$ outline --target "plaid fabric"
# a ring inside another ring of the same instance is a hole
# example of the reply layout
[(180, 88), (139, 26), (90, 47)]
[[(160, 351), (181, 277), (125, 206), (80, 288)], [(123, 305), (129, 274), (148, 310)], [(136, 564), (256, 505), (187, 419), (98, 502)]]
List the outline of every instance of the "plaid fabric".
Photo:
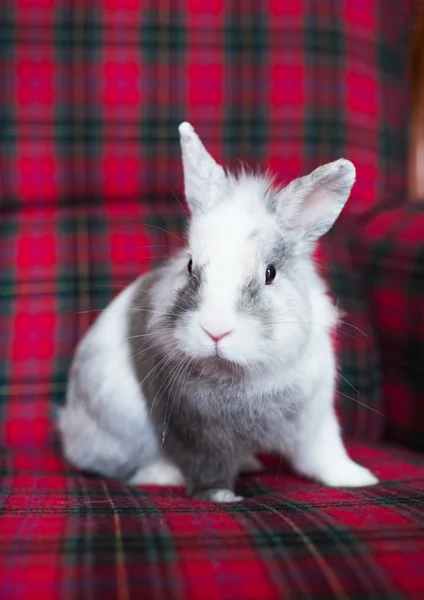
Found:
[[(180, 236), (184, 228), (184, 214), (177, 220), (174, 212), (168, 214), (165, 204), (161, 215), (157, 206), (153, 212), (137, 203), (123, 202), (119, 206), (115, 204), (63, 209), (27, 207), (4, 218), (0, 224), (0, 291), (2, 298), (0, 314), (0, 327), (7, 352), (0, 373), (0, 381), (4, 399), (1, 406), (0, 435), (4, 445), (12, 448), (40, 446), (54, 441), (55, 406), (63, 402), (70, 358), (77, 342), (104, 306), (138, 273), (147, 270), (181, 245)], [(347, 312), (338, 334), (339, 383), (337, 400), (344, 434), (376, 440), (383, 425), (377, 345), (360, 281), (351, 263), (350, 252), (344, 237), (334, 234), (323, 240), (319, 260), (323, 273), (328, 279), (338, 303)], [(18, 288), (13, 284), (18, 278)]]
[[(355, 162), (359, 176), (347, 211), (351, 216), (366, 213), (378, 200), (404, 196), (408, 100), (404, 61), (413, 0), (302, 1), (146, 0), (5, 0), (0, 5), (0, 427), (1, 453), (0, 598), (170, 599), (385, 598), (423, 598), (424, 522), (424, 472), (422, 456), (391, 447), (352, 446), (352, 456), (376, 472), (384, 483), (372, 489), (335, 491), (295, 477), (270, 459), (267, 473), (240, 479), (239, 489), (249, 499), (235, 506), (209, 506), (187, 501), (181, 489), (139, 490), (70, 471), (60, 458), (53, 425), (55, 407), (63, 402), (67, 369), (76, 343), (96, 315), (117, 291), (179, 245), (184, 218), (179, 199), (183, 185), (176, 125), (184, 119), (192, 121), (214, 155), (228, 165), (240, 159), (270, 167), (287, 180), (343, 154)], [(360, 300), (365, 288), (355, 271), (350, 245), (334, 236), (324, 241), (323, 256), (330, 262), (328, 275), (352, 326), (345, 326), (340, 337), (342, 374), (362, 393), (358, 400), (380, 412), (381, 402), (376, 390), (379, 360), (366, 304)], [(376, 413), (341, 395), (346, 432), (376, 438), (382, 422)], [(353, 396), (350, 386), (341, 378), (341, 392)], [(356, 327), (369, 335), (348, 337)], [(397, 387), (406, 384), (401, 369)], [(383, 276), (383, 288), (393, 289)]]
[(348, 210), (360, 214), (384, 196), (402, 197), (405, 189), (408, 96), (405, 58), (408, 45), (413, 0), (357, 0), (349, 2), (289, 0), (285, 2), (245, 0), (196, 2), (192, 0), (5, 0), (1, 3), (0, 104), (1, 197), (3, 206), (40, 203), (65, 205), (79, 197), (90, 203), (99, 196), (103, 201), (142, 198), (143, 203), (170, 196), (169, 189), (180, 191), (182, 181), (176, 124), (186, 119), (194, 123), (213, 154), (227, 163), (241, 159), (272, 167), (285, 180), (304, 173), (321, 163), (344, 155), (357, 165), (358, 178)]
[[(0, 334), (4, 351), (0, 358), (0, 431), (4, 443), (12, 447), (37, 446), (50, 441), (53, 404), (63, 402), (66, 375), (73, 348), (96, 313), (122, 287), (168, 252), (182, 228), (181, 189), (183, 183), (176, 124), (185, 119), (193, 121), (214, 156), (230, 164), (241, 158), (273, 168), (284, 180), (306, 172), (321, 162), (344, 155), (355, 161), (359, 177), (347, 210), (359, 214), (384, 195), (404, 191), (406, 94), (404, 84), (406, 51), (412, 1), (359, 0), (348, 4), (325, 0), (317, 5), (296, 0), (288, 2), (222, 2), (109, 0), (102, 2), (54, 0), (7, 0), (1, 3), (0, 36), (0, 204), (2, 212), (0, 246)], [(375, 363), (372, 348), (351, 341), (341, 352), (344, 376), (364, 395), (364, 403), (378, 408), (371, 369)], [(381, 417), (343, 396), (348, 432), (375, 437)], [(355, 296), (352, 318), (368, 326), (364, 308), (360, 316)], [(353, 390), (342, 378), (342, 392), (349, 396)]]
[(139, 203), (120, 202), (120, 204), (81, 206), (67, 208), (28, 206), (4, 216), (0, 223), (0, 326), (2, 346), (5, 351), (0, 361), (0, 384), (1, 396), (0, 441), (8, 447), (37, 447), (51, 443), (55, 438), (54, 426), (55, 406), (63, 403), (70, 360), (77, 342), (101, 310), (131, 279), (162, 259), (181, 244), (178, 235), (183, 226), (183, 217), (177, 219), (174, 211), (169, 218), (167, 212), (160, 213), (160, 205), (153, 213)]
[(361, 272), (354, 264), (352, 250), (354, 230), (337, 227), (322, 239), (318, 251), (317, 260), (321, 272), (327, 281), (337, 306), (341, 313), (340, 322), (335, 338), (338, 360), (338, 381), (336, 401), (343, 431), (346, 435), (375, 440), (379, 439), (385, 425), (384, 404), (381, 392), (381, 380), (379, 346), (371, 316)]
[(420, 599), (424, 597), (424, 471), (422, 456), (401, 449), (355, 445), (351, 447), (352, 456), (374, 470), (383, 481), (378, 487), (360, 490), (330, 490), (287, 473), (276, 463), (268, 460), (268, 470), (259, 476), (240, 478), (239, 489), (248, 499), (237, 505), (212, 505), (187, 501), (179, 488), (141, 490), (68, 471), (55, 455), (31, 453), (9, 453), (1, 456), (3, 522), (0, 528), (0, 597), (6, 600), (21, 600), (34, 598), (80, 600), (136, 599), (151, 600), (279, 600), (283, 598), (300, 599)]
[(386, 434), (388, 438), (424, 451), (423, 367), (424, 361), (424, 206), (419, 204), (384, 211), (367, 220), (359, 233), (355, 254), (359, 267), (364, 274), (366, 290), (371, 309), (372, 321), (376, 327), (381, 355), (382, 379), (386, 418)]

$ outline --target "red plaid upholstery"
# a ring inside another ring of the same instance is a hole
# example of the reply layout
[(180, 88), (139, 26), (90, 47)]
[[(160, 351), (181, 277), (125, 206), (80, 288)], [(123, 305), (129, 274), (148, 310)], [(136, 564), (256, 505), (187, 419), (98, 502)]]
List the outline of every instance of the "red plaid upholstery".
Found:
[(67, 204), (77, 198), (107, 201), (161, 196), (171, 198), (169, 191), (181, 189), (181, 169), (176, 127), (184, 119), (194, 123), (212, 152), (226, 163), (244, 159), (253, 164), (269, 165), (285, 180), (306, 172), (321, 163), (345, 155), (357, 166), (358, 176), (348, 211), (361, 214), (383, 196), (403, 197), (405, 189), (408, 96), (405, 82), (405, 61), (413, 0), (358, 0), (346, 2), (291, 0), (243, 0), (198, 2), (194, 0), (3, 0), (0, 104), (1, 137), (0, 158), (2, 166), (1, 193), (3, 204)]
[[(356, 219), (380, 204), (405, 199), (408, 100), (405, 59), (414, 0), (358, 0), (309, 2), (305, 0), (204, 0), (5, 0), (0, 3), (0, 439), (1, 447), (0, 598), (143, 599), (147, 600), (321, 598), (424, 598), (424, 502), (423, 456), (392, 446), (375, 446), (383, 427), (391, 438), (423, 449), (419, 372), (422, 356), (422, 246), (419, 241), (423, 218), (398, 208), (360, 226)], [(358, 178), (342, 224), (322, 244), (320, 259), (340, 305), (348, 312), (338, 340), (341, 372), (339, 405), (345, 433), (368, 439), (367, 445), (351, 445), (352, 456), (376, 472), (383, 482), (373, 489), (333, 491), (295, 477), (269, 458), (266, 474), (240, 479), (239, 488), (248, 500), (236, 506), (212, 506), (188, 502), (182, 490), (138, 490), (71, 471), (61, 460), (54, 425), (55, 410), (63, 401), (69, 362), (76, 343), (98, 312), (116, 292), (179, 245), (185, 221), (181, 203), (182, 176), (176, 125), (183, 120), (192, 120), (211, 152), (227, 165), (242, 159), (272, 169), (287, 180), (342, 155), (357, 165)]]
[(217, 506), (196, 502), (188, 502), (180, 489), (133, 489), (121, 484), (70, 472), (57, 455), (34, 453), (6, 453), (1, 458), (3, 518), (0, 529), (0, 537), (3, 568), (0, 572), (0, 597), (9, 600), (40, 598), (47, 600), (113, 600), (118, 599), (171, 600), (270, 600), (315, 598), (325, 600), (345, 598), (420, 599), (424, 596), (423, 558), (424, 554), (424, 468), (422, 456), (398, 448), (354, 445), (351, 450), (352, 455), (377, 473), (385, 483), (375, 488), (336, 491), (298, 478), (284, 471), (277, 461), (269, 462), (267, 471), (262, 476), (241, 478), (239, 488), (248, 497), (242, 504)]
[[(158, 260), (180, 243), (176, 236), (180, 220), (173, 214), (170, 222), (165, 214), (153, 213), (138, 203), (121, 202), (120, 204), (66, 207), (40, 206), (28, 206), (3, 216), (0, 225), (0, 270), (2, 299), (0, 316), (1, 340), (6, 351), (0, 362), (3, 401), (1, 405), (0, 434), (2, 442), (9, 447), (37, 448), (41, 445), (50, 445), (55, 438), (53, 428), (54, 407), (63, 403), (69, 362), (76, 344), (102, 307), (138, 273), (146, 270), (150, 263)], [(156, 226), (167, 229), (170, 233), (166, 234)]]
[(338, 329), (335, 341), (339, 360), (339, 375), (336, 401), (344, 435), (371, 440), (379, 440), (385, 425), (385, 402), (381, 392), (380, 351), (374, 324), (371, 318), (361, 269), (356, 267), (353, 256), (352, 245), (352, 230), (345, 227), (336, 227), (334, 231), (329, 233), (321, 242), (318, 255), (318, 262), (339, 307), (342, 312), (341, 322)]
[[(404, 197), (406, 164), (406, 119), (408, 98), (403, 82), (412, 1), (359, 0), (347, 3), (321, 2), (317, 5), (303, 0), (225, 3), (221, 0), (200, 3), (184, 0), (172, 2), (23, 0), (3, 2), (0, 107), (0, 200), (3, 211), (0, 262), (4, 307), (0, 315), (6, 354), (0, 365), (0, 428), (7, 443), (17, 447), (49, 442), (52, 402), (62, 402), (70, 354), (94, 314), (86, 312), (101, 309), (115, 292), (167, 252), (183, 227), (179, 200), (182, 182), (177, 126), (184, 118), (193, 121), (211, 151), (228, 165), (241, 158), (273, 168), (282, 179), (290, 179), (342, 154), (355, 162), (359, 176), (346, 212), (362, 213), (384, 195)], [(373, 331), (358, 289), (358, 274), (347, 272), (348, 252), (341, 253), (329, 274), (342, 306), (352, 311), (350, 316), (369, 337), (370, 344), (352, 327), (340, 337), (341, 370), (347, 380), (340, 378), (340, 404), (346, 432), (376, 439), (381, 428), (377, 349), (372, 345)], [(356, 388), (364, 399), (355, 402)]]
[(424, 398), (423, 394), (424, 354), (424, 204), (419, 204), (383, 211), (369, 219), (359, 232), (355, 255), (359, 268), (364, 273), (365, 285), (371, 308), (372, 320), (376, 327), (381, 355), (382, 386), (386, 413), (386, 435), (391, 439), (424, 451)]

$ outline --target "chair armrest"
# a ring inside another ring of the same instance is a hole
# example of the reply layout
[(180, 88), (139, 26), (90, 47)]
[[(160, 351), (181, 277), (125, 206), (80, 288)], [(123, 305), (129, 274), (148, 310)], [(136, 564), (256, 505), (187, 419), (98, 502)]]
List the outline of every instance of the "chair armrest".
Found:
[(424, 450), (424, 204), (406, 204), (376, 214), (360, 225), (353, 244), (353, 255), (356, 264), (363, 274), (364, 286), (380, 349), (383, 399), (386, 416), (386, 437), (415, 449)]

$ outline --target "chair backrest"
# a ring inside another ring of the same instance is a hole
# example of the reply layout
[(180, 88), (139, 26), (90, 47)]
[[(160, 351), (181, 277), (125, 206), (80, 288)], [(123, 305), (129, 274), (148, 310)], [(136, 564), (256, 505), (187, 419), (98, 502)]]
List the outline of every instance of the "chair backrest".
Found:
[(182, 120), (192, 121), (216, 159), (233, 166), (240, 158), (254, 166), (270, 167), (285, 181), (311, 170), (320, 163), (344, 156), (356, 163), (358, 178), (346, 211), (352, 215), (362, 215), (380, 200), (405, 197), (406, 181), (407, 120), (409, 99), (405, 60), (414, 0), (354, 0), (346, 2), (290, 0), (196, 1), (116, 0), (69, 3), (63, 0), (14, 2), (7, 0), (2, 3), (0, 69), (0, 202), (1, 208), (0, 239), (1, 349), (0, 356), (1, 431), (3, 443), (13, 446), (38, 445), (51, 438), (53, 408), (63, 401), (67, 370), (74, 346), (96, 313), (123, 286), (178, 244), (184, 216), (180, 206), (182, 183), (177, 126)]

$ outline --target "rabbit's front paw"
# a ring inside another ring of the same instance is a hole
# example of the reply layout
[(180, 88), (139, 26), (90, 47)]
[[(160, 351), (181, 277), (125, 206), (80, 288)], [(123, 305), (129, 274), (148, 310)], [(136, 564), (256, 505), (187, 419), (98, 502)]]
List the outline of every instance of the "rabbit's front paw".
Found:
[(235, 495), (231, 490), (227, 489), (210, 489), (198, 493), (194, 493), (193, 498), (197, 500), (202, 500), (220, 503), (225, 503), (238, 502), (244, 499), (243, 497)]
[(330, 472), (321, 478), (324, 483), (332, 487), (362, 487), (374, 485), (378, 483), (378, 479), (366, 468), (350, 460), (344, 463), (340, 469), (336, 469), (332, 472)]

